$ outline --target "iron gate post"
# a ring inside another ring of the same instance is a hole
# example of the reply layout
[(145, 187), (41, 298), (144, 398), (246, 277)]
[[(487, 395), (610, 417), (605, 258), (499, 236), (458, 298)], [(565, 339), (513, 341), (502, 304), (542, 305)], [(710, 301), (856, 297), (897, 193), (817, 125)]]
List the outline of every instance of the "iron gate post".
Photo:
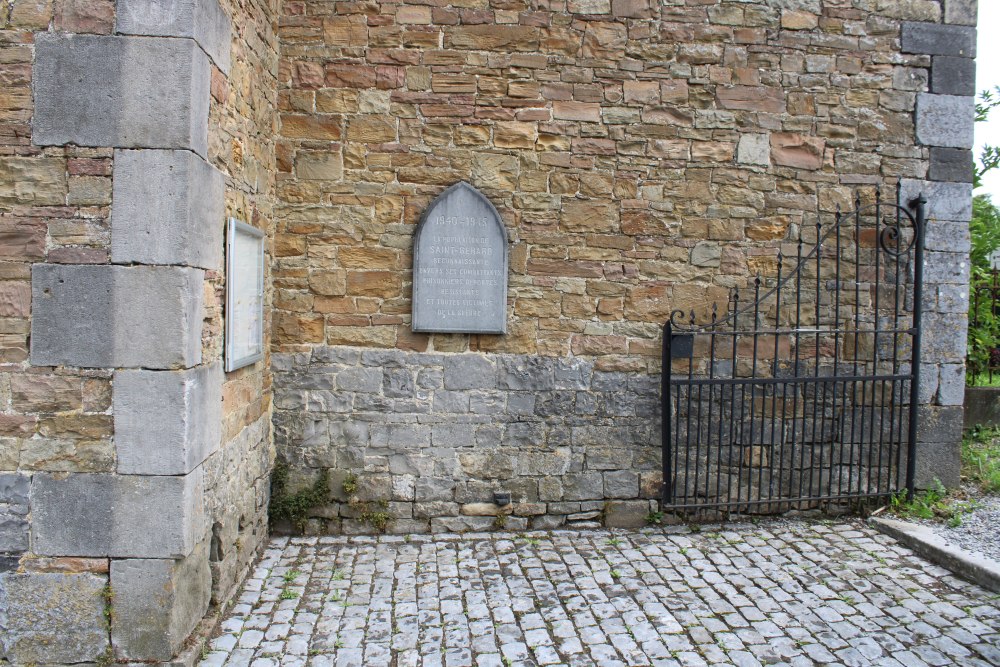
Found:
[(670, 393), (672, 326), (669, 317), (663, 328), (661, 375), (661, 441), (662, 473), (663, 477), (662, 486), (662, 503), (669, 503), (673, 492), (671, 482), (672, 467), (670, 457), (670, 434), (672, 423)]
[(907, 204), (916, 210), (916, 218), (914, 227), (915, 261), (914, 274), (914, 306), (912, 326), (912, 334), (910, 410), (908, 428), (908, 447), (906, 477), (907, 499), (912, 502), (915, 490), (917, 435), (919, 412), (919, 395), (922, 328), (924, 253), (924, 233), (927, 200), (921, 193)]

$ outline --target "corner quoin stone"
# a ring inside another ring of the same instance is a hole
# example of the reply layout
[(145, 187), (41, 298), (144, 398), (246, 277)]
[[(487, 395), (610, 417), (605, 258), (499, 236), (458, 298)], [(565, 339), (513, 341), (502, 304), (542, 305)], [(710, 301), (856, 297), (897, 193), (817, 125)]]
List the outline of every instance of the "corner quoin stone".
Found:
[(229, 74), (231, 59), (232, 25), (217, 0), (117, 0), (116, 31), (122, 34), (170, 37), (193, 38), (211, 58), (222, 72)]
[(66, 477), (43, 473), (35, 474), (32, 492), (32, 544), (36, 555), (129, 558), (180, 558), (190, 554), (205, 532), (202, 468), (184, 476), (132, 476), (101, 474), (76, 474)]
[(186, 475), (202, 463), (221, 443), (223, 373), (220, 363), (182, 371), (123, 370), (115, 373), (113, 384), (113, 406), (118, 472), (122, 474), (151, 475)]
[(947, 56), (935, 56), (932, 60), (932, 64), (930, 81), (932, 93), (948, 95), (972, 96), (976, 94), (975, 86), (975, 76), (976, 64), (974, 60), (967, 58)]
[(114, 158), (111, 252), (111, 262), (165, 265), (182, 265), (221, 270), (225, 211), (225, 183), (223, 174), (191, 151), (137, 150), (116, 150)]
[(972, 153), (969, 149), (963, 149), (940, 147), (931, 147), (930, 152), (930, 164), (928, 174), (929, 180), (971, 183), (973, 180), (974, 165)]
[(970, 26), (954, 25), (946, 25), (924, 22), (903, 22), (901, 30), (901, 50), (905, 53), (935, 55), (958, 56), (968, 58), (976, 58), (976, 29)]
[(927, 201), (926, 209), (928, 220), (933, 221), (947, 220), (967, 223), (972, 217), (972, 183), (937, 182), (914, 179), (901, 179), (900, 184), (900, 195), (902, 204), (908, 207), (908, 203), (922, 194)]
[(203, 271), (191, 268), (93, 265), (61, 265), (39, 264), (32, 267), (31, 364), (38, 366), (63, 365), (102, 368), (130, 368), (135, 367), (165, 369), (194, 366), (201, 362), (201, 335), (203, 315)]
[(115, 614), (112, 621), (112, 642), (118, 654), (135, 661), (168, 661), (177, 653), (190, 633), (202, 618), (210, 603), (212, 583), (207, 543), (202, 541), (189, 557), (180, 560), (160, 559), (140, 559), (112, 560), (110, 569)]
[(970, 96), (958, 96), (921, 93), (917, 95), (916, 114), (916, 129), (917, 139), (922, 145), (958, 148), (971, 148), (973, 144), (974, 120), (974, 98)]
[(85, 146), (190, 149), (203, 156), (207, 154), (207, 130), (211, 69), (208, 58), (193, 40), (44, 33), (37, 33), (33, 74), (35, 108), (32, 123), (32, 142), (39, 146), (74, 144)]

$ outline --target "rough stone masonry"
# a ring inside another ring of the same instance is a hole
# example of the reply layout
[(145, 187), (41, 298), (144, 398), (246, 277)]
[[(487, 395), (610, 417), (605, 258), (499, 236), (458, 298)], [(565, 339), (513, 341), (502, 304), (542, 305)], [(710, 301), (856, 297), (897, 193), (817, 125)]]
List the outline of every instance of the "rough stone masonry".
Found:
[[(339, 501), (315, 509), (306, 526), (315, 531), (370, 531), (372, 516), (386, 514), (390, 531), (477, 528), (496, 523), (492, 491), (500, 485), (513, 493), (512, 526), (605, 520), (627, 523), (649, 509), (660, 485), (656, 445), (659, 326), (670, 310), (724, 301), (729, 289), (773, 273), (776, 251), (803, 227), (879, 184), (929, 198), (921, 466), (954, 482), (963, 385), (976, 8), (974, 0), (505, 0), (326, 2), (263, 0), (16, 0), (0, 6), (0, 570), (0, 663), (58, 665), (107, 661), (184, 663), (185, 640), (212, 605), (225, 605), (267, 536), (268, 479), (276, 455), (289, 464), (293, 489), (328, 472)], [(485, 193), (502, 217), (511, 244), (506, 336), (412, 333), (410, 246), (416, 222), (434, 196), (462, 179)], [(267, 232), (266, 320), (271, 357), (233, 373), (222, 373), (223, 225), (231, 215)]]

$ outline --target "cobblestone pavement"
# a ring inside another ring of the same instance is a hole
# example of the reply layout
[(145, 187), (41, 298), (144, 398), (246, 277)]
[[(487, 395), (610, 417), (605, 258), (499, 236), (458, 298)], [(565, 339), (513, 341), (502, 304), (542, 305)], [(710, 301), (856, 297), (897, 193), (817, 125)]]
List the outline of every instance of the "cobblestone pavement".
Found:
[(436, 665), (456, 666), (547, 665), (882, 665), (887, 666), (1000, 665), (1000, 598), (927, 562), (859, 522), (771, 521), (703, 527), (698, 533), (683, 527), (626, 532), (605, 530), (396, 537), (281, 538), (273, 540), (206, 654), (201, 667)]

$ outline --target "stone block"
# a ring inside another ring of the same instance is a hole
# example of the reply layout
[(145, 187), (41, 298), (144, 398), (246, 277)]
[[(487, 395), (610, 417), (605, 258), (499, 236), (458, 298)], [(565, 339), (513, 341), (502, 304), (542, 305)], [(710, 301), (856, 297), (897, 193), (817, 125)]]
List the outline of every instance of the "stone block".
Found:
[(604, 523), (607, 528), (641, 528), (647, 524), (646, 518), (649, 514), (649, 502), (644, 500), (622, 500), (620, 501), (610, 501), (605, 505), (604, 516)]
[(70, 365), (83, 367), (164, 369), (190, 367), (200, 363), (203, 313), (203, 271), (190, 268), (92, 265), (59, 265), (37, 264), (32, 267), (31, 363), (40, 366)]
[[(953, 259), (963, 262), (965, 258), (958, 258), (955, 253), (969, 253), (971, 245), (969, 226), (967, 222), (955, 222), (936, 220), (925, 228), (925, 248), (930, 251), (951, 253)], [(968, 310), (964, 307), (963, 312)]]
[(119, 473), (141, 475), (187, 475), (219, 447), (221, 439), (223, 373), (220, 363), (182, 371), (123, 370), (115, 373), (113, 387), (115, 442)]
[(969, 58), (949, 56), (936, 56), (932, 58), (931, 80), (931, 92), (937, 94), (951, 95), (972, 96), (976, 94), (975, 60)]
[(217, 0), (117, 0), (116, 31), (122, 34), (190, 38), (194, 39), (211, 58), (219, 69), (228, 74), (231, 62), (232, 25), (230, 21)]
[(950, 24), (975, 26), (977, 22), (978, 4), (978, 0), (944, 0), (944, 15), (945, 23)]
[(637, 472), (626, 470), (604, 472), (604, 493), (606, 498), (616, 498), (633, 499), (638, 496), (639, 486), (639, 476)]
[(208, 58), (193, 40), (41, 33), (36, 38), (33, 76), (35, 111), (32, 121), (32, 142), (38, 145), (108, 146), (126, 148), (160, 148), (193, 150), (203, 157), (207, 155), (207, 126), (211, 70)]
[(938, 481), (947, 488), (956, 488), (960, 485), (961, 432), (954, 440), (943, 442), (934, 442), (922, 441), (918, 443), (916, 460), (915, 479), (916, 488), (921, 489), (933, 488)]
[(922, 194), (927, 201), (926, 208), (927, 216), (929, 221), (936, 221), (941, 220), (967, 223), (971, 219), (972, 211), (972, 183), (923, 181), (915, 179), (902, 179), (900, 186), (901, 201), (904, 206)]
[(930, 152), (930, 163), (928, 175), (928, 179), (937, 181), (966, 182), (971, 183), (973, 179), (974, 162), (971, 150), (967, 149), (936, 147), (931, 147)]
[(184, 265), (219, 270), (222, 266), (225, 213), (225, 182), (222, 173), (190, 151), (120, 150), (115, 152), (112, 216), (111, 259), (113, 263), (130, 264)]
[(967, 318), (964, 314), (942, 314), (926, 312), (923, 319), (922, 356), (924, 363), (943, 363), (958, 364), (963, 362), (966, 352)]
[(562, 480), (563, 488), (563, 499), (569, 501), (573, 501), (599, 499), (604, 497), (603, 476), (601, 473), (581, 473), (577, 474), (568, 474), (564, 476)]
[(444, 372), (444, 387), (448, 390), (491, 389), (496, 388), (497, 382), (497, 376), (496, 369), (492, 361), (483, 356), (468, 354), (447, 356), (444, 360), (443, 368)]
[(512, 355), (501, 357), (499, 361), (498, 383), (499, 389), (541, 391), (552, 390), (555, 386), (554, 367), (554, 360), (545, 357), (529, 356), (516, 356)]
[[(64, 159), (53, 157), (40, 157), (2, 156), (0, 160), (0, 204), (7, 205), (17, 204), (38, 206), (55, 205), (60, 206), (65, 204), (68, 191), (68, 184)], [(16, 239), (6, 238), (4, 246), (14, 242), (26, 250), (32, 244), (30, 239)], [(5, 237), (11, 234), (7, 231)]]
[(770, 165), (770, 142), (769, 135), (765, 134), (745, 134), (740, 136), (737, 151), (737, 161), (742, 164), (765, 166)]
[(901, 48), (904, 53), (956, 56), (971, 58), (976, 57), (976, 28), (959, 25), (946, 25), (924, 22), (903, 21), (901, 28)]
[(944, 406), (962, 406), (964, 402), (965, 388), (965, 366), (958, 364), (943, 364), (940, 368), (940, 372), (937, 391), (937, 404)]
[(164, 559), (137, 559), (115, 560), (111, 562), (111, 580), (115, 612), (111, 630), (112, 642), (118, 655), (136, 661), (165, 661), (174, 656), (207, 610), (211, 596), (211, 579), (207, 543), (202, 542), (189, 557), (180, 560)]
[(29, 525), (27, 519), (29, 511), (30, 476), (18, 473), (0, 473), (0, 554), (19, 554), (29, 550)]
[(971, 148), (973, 144), (974, 114), (974, 98), (965, 96), (941, 95), (920, 92), (917, 96), (916, 127), (918, 141), (922, 144), (930, 146), (940, 146), (958, 148)]
[(78, 474), (67, 477), (45, 473), (35, 474), (32, 492), (32, 535), (34, 551), (39, 555), (129, 558), (179, 558), (190, 554), (205, 531), (202, 468), (184, 476), (131, 476), (100, 474)]
[(10, 506), (16, 508), (23, 508), (23, 511), (26, 515), (29, 500), (30, 482), (30, 477), (24, 474), (18, 473), (0, 473), (0, 504)]
[(107, 578), (89, 573), (26, 573), (0, 572), (0, 656), (5, 657), (13, 665), (96, 663), (108, 649), (108, 635), (104, 614), (105, 608), (104, 589)]

